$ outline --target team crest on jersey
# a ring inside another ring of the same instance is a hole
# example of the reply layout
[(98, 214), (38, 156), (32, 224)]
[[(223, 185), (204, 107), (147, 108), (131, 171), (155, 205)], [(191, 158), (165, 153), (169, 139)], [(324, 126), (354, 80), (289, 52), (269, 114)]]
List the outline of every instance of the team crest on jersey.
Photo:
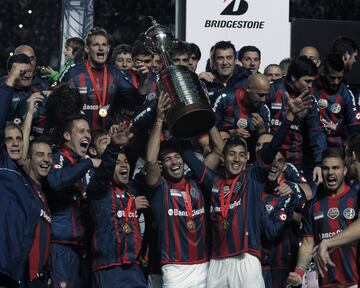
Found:
[(61, 288), (67, 288), (68, 286), (67, 282), (66, 281), (62, 281), (59, 283)]
[(268, 204), (265, 205), (266, 210), (270, 215), (274, 209), (274, 207), (272, 205)]
[(360, 111), (358, 114), (357, 112), (355, 118), (358, 120), (360, 120)]
[(331, 108), (331, 112), (335, 114), (339, 113), (341, 111), (341, 107), (340, 104), (336, 103), (332, 104)]
[(355, 210), (352, 208), (347, 208), (343, 211), (343, 215), (346, 219), (350, 220), (354, 218), (355, 216)]
[(314, 220), (318, 220), (323, 218), (324, 216), (323, 212), (321, 211), (316, 213), (313, 215)]
[(224, 186), (223, 190), (224, 188), (224, 197), (225, 197), (229, 194), (230, 190), (230, 187), (228, 186)]
[(328, 107), (328, 101), (325, 99), (319, 99), (318, 103), (318, 107), (321, 109), (324, 109)]
[(180, 191), (176, 189), (170, 189), (170, 195), (176, 197), (182, 197), (182, 195)]
[(336, 219), (339, 215), (340, 214), (338, 208), (334, 207), (336, 208), (330, 208), (327, 213), (328, 218), (332, 219)]
[(198, 198), (199, 194), (196, 188), (194, 187), (193, 186), (190, 190), (190, 195), (194, 198)]
[(63, 167), (59, 164), (54, 164), (53, 168), (57, 169), (61, 169)]
[(248, 126), (247, 119), (243, 118), (240, 118), (237, 122), (237, 126), (240, 128), (246, 128)]

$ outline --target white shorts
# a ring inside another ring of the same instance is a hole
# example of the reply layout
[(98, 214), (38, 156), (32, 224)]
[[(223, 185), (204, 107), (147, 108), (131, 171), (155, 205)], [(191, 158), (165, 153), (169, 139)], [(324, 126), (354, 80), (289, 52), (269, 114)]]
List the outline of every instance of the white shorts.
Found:
[(163, 283), (162, 279), (162, 275), (156, 274), (149, 274), (148, 277), (148, 288), (162, 288)]
[(206, 284), (208, 271), (208, 267), (209, 263), (207, 261), (206, 263), (186, 265), (182, 264), (169, 264), (162, 266), (163, 282), (163, 288), (206, 288)]
[(237, 256), (220, 259), (211, 259), (210, 261), (207, 285), (208, 288), (249, 288), (247, 287), (256, 288), (264, 288), (265, 286), (264, 281), (262, 275), (262, 271), (260, 262), (258, 258), (247, 253), (245, 253)]

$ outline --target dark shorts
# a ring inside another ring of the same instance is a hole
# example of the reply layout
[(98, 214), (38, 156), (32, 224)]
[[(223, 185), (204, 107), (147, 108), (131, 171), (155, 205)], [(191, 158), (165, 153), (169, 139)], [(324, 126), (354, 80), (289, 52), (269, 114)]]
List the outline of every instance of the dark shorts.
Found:
[(131, 265), (116, 266), (94, 272), (94, 283), (93, 287), (98, 288), (121, 288), (125, 287), (138, 288), (144, 288), (148, 287), (143, 273), (139, 266), (136, 263)]

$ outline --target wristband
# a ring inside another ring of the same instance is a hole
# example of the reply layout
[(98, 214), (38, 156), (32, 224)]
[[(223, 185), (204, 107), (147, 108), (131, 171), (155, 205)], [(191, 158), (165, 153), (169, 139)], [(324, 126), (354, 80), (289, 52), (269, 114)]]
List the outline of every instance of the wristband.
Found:
[(299, 274), (302, 279), (303, 277), (305, 273), (305, 272), (302, 268), (298, 267), (296, 267), (294, 272), (298, 274), (298, 276)]

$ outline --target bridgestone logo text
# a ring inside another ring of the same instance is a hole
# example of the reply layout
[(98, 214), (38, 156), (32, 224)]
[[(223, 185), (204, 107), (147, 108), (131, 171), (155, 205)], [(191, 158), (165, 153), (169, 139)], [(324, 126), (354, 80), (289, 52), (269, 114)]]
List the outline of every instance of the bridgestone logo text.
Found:
[(264, 29), (265, 23), (265, 21), (239, 21), (227, 20), (229, 21), (223, 20), (206, 20), (204, 26), (204, 27), (209, 28), (224, 28), (253, 29)]

